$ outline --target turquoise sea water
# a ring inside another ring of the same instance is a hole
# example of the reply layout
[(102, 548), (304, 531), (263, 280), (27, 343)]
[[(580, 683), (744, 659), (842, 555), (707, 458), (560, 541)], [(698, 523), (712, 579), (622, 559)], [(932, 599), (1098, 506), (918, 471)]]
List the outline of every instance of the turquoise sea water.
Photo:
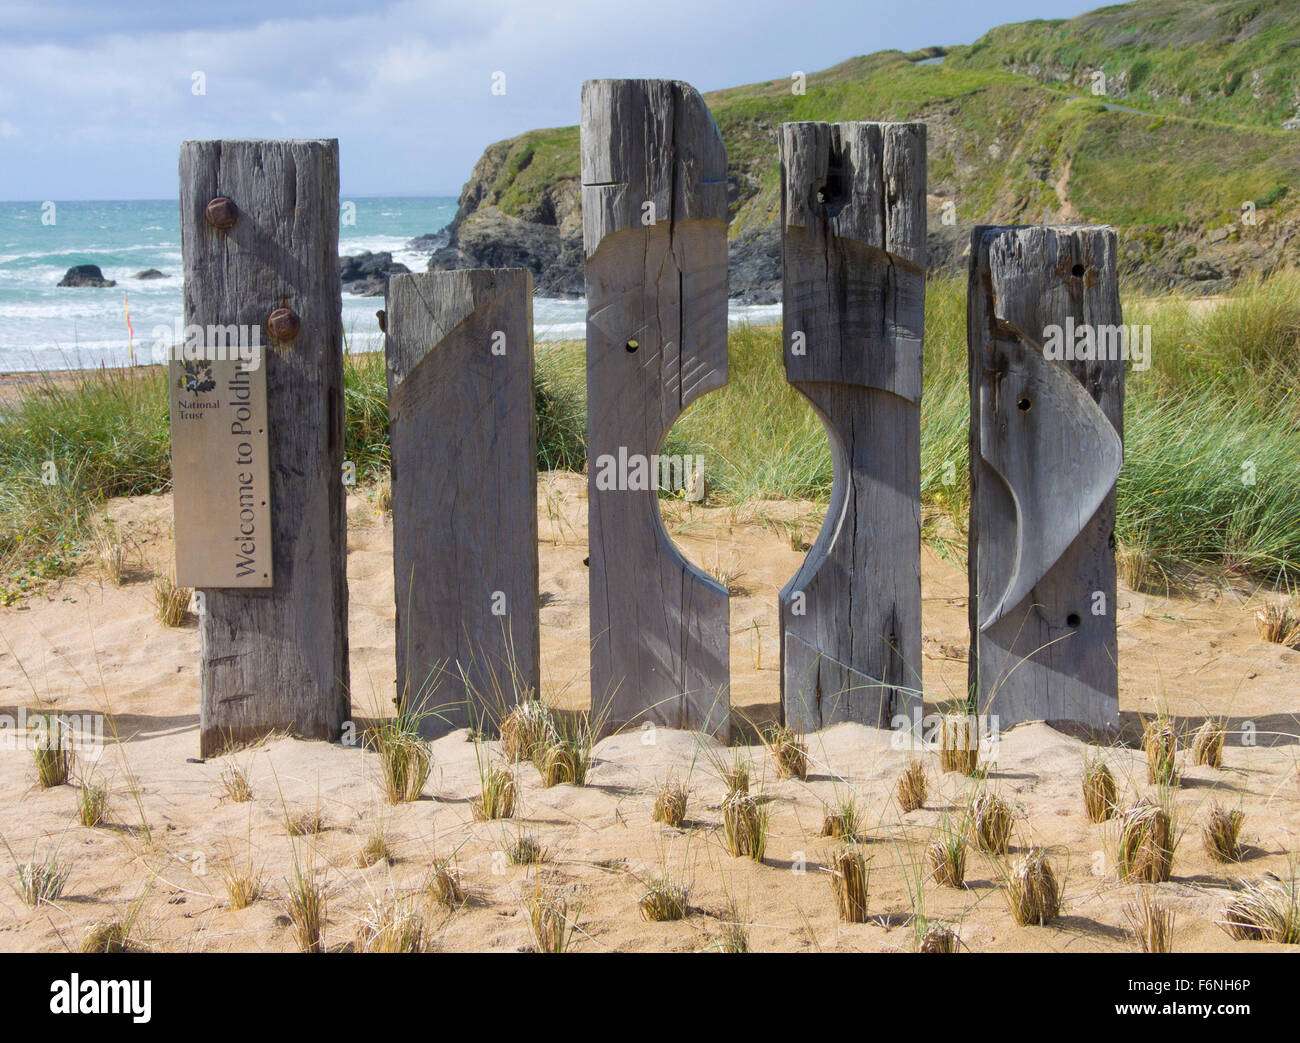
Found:
[[(174, 326), (182, 317), (182, 286), (178, 202), (166, 201), (55, 202), (53, 211), (40, 202), (0, 202), (0, 372), (130, 365), (132, 358), (125, 315), (129, 304), (136, 362), (164, 361), (151, 336), (156, 325)], [(406, 243), (417, 236), (442, 230), (453, 219), (457, 201), (452, 197), (354, 198), (356, 222), (340, 229), (340, 254), (387, 250), (413, 271), (425, 271), (427, 254), (406, 250)], [(537, 298), (534, 302), (535, 335), (538, 341), (582, 337), (585, 329), (585, 302)], [(349, 350), (369, 350), (382, 346), (375, 314), (383, 300), (343, 294), (343, 327)], [(70, 266), (93, 263), (118, 284), (112, 288), (60, 288), (56, 285)], [(779, 321), (779, 308), (733, 306), (733, 320)], [(134, 274), (153, 267), (167, 274), (165, 279), (136, 280)]]

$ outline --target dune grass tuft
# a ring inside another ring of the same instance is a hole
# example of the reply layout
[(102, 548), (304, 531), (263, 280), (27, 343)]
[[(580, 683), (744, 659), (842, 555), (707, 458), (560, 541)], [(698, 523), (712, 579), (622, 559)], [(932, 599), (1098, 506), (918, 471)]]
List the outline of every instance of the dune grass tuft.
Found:
[(1000, 796), (985, 791), (976, 796), (972, 804), (970, 815), (971, 826), (979, 849), (987, 853), (1002, 854), (1008, 851), (1014, 820), (1013, 809), (1007, 801)]
[(645, 892), (637, 903), (643, 920), (657, 922), (680, 920), (685, 917), (688, 905), (688, 890), (684, 885), (674, 880), (667, 874), (662, 874), (651, 879)]
[(1267, 941), (1285, 944), (1300, 944), (1300, 894), (1294, 874), (1289, 881), (1270, 879), (1246, 884), (1226, 909), (1223, 919), (1217, 922), (1233, 939)]
[(1244, 821), (1244, 813), (1240, 808), (1229, 809), (1216, 802), (1210, 808), (1202, 832), (1205, 849), (1210, 856), (1217, 861), (1228, 863), (1241, 862), (1242, 852), (1239, 841), (1239, 834)]
[(725, 800), (722, 807), (725, 843), (730, 854), (734, 857), (748, 857), (758, 862), (762, 861), (766, 847), (770, 810), (760, 796), (735, 794)]
[(899, 806), (903, 814), (922, 809), (927, 795), (927, 781), (923, 762), (918, 759), (912, 759), (900, 775), (896, 785), (896, 794)]
[(1111, 818), (1116, 811), (1117, 789), (1113, 775), (1104, 760), (1098, 754), (1086, 760), (1082, 783), (1085, 808), (1089, 820), (1093, 823), (1101, 823)]
[(1206, 766), (1216, 769), (1221, 769), (1226, 729), (1226, 721), (1222, 718), (1207, 718), (1193, 736), (1192, 744), (1193, 764), (1197, 766)]
[(773, 725), (763, 730), (759, 736), (772, 757), (779, 779), (807, 779), (807, 745), (793, 729), (783, 725), (777, 726)]
[(681, 828), (685, 820), (688, 798), (687, 786), (669, 778), (660, 785), (656, 793), (652, 815), (652, 820), (674, 828)]
[(1011, 870), (1004, 884), (1004, 889), (1014, 920), (1021, 926), (1037, 925), (1043, 926), (1052, 921), (1060, 914), (1061, 894), (1055, 872), (1045, 852), (1039, 849), (1032, 849), (1018, 860)]
[(1144, 889), (1139, 897), (1124, 907), (1123, 911), (1133, 937), (1140, 950), (1145, 953), (1168, 953), (1173, 951), (1173, 943), (1175, 918), (1173, 912), (1155, 900)]
[(831, 857), (830, 878), (837, 911), (840, 920), (849, 923), (863, 923), (867, 921), (869, 896), (869, 858), (856, 843), (848, 843), (838, 849)]
[(1161, 709), (1153, 719), (1144, 721), (1143, 744), (1147, 765), (1147, 780), (1149, 784), (1165, 786), (1174, 784), (1177, 778), (1176, 759), (1178, 745), (1176, 733), (1172, 719)]
[(940, 746), (939, 753), (941, 770), (945, 773), (958, 773), (972, 777), (977, 771), (979, 763), (979, 728), (977, 720), (972, 716), (960, 713), (951, 713), (942, 715), (940, 722)]
[(1120, 818), (1118, 849), (1117, 855), (1121, 879), (1128, 881), (1158, 883), (1170, 880), (1175, 846), (1174, 828), (1170, 812), (1163, 807), (1145, 798), (1139, 798)]
[(527, 914), (535, 948), (538, 953), (564, 953), (568, 951), (577, 927), (576, 923), (580, 908), (570, 913), (569, 901), (560, 889), (536, 882), (525, 892), (525, 910)]

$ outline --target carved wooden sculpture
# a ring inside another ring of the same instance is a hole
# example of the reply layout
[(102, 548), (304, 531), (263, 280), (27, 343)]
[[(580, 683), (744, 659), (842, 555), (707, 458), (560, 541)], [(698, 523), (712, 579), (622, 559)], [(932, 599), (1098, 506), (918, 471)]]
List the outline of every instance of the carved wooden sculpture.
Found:
[(589, 521), (593, 708), (607, 712), (611, 726), (646, 721), (727, 734), (729, 726), (728, 595), (722, 586), (685, 561), (664, 530), (654, 489), (634, 478), (611, 490), (597, 480), (609, 458), (646, 459), (657, 453), (673, 422), (697, 397), (727, 382), (726, 157), (721, 137), (699, 95), (688, 85), (672, 81), (602, 80), (583, 86), (581, 139), (587, 303)]
[(1066, 226), (1046, 228), (976, 228), (972, 239), (968, 307), (971, 410), (971, 504), (969, 548), (971, 652), (970, 684), (980, 712), (995, 715), (1002, 727), (1028, 720), (1066, 721), (1105, 731), (1118, 728), (1114, 539), (1115, 487), (1122, 460), (1123, 380), (1115, 232), (1107, 227)]
[(920, 403), (926, 255), (926, 160), (924, 124), (784, 123), (779, 134), (782, 188), (784, 356), (787, 379), (812, 403), (824, 422), (832, 446), (834, 481), (826, 522), (800, 570), (781, 592), (782, 679), (785, 720), (796, 729), (814, 729), (846, 719), (881, 726), (921, 705), (920, 498)]
[(535, 697), (539, 689), (538, 556), (536, 501), (536, 439), (530, 274), (524, 269), (462, 271), (394, 276), (388, 289), (386, 345), (390, 415), (398, 699), (430, 737), (471, 724), (489, 726), (519, 699)]
[(280, 729), (302, 737), (337, 739), (350, 712), (348, 663), (343, 462), (342, 334), (338, 261), (338, 142), (329, 141), (196, 141), (183, 144), (180, 156), (180, 207), (187, 326), (237, 325), (262, 330), (266, 371), (274, 586), (262, 589), (205, 590), (200, 614), (201, 652), (200, 749), (204, 757)]

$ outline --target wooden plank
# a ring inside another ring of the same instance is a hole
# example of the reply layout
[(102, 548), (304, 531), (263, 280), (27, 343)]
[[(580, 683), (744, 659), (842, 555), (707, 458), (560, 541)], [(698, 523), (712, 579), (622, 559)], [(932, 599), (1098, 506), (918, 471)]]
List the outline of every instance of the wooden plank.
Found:
[(887, 728), (898, 714), (919, 722), (921, 694), (920, 485), (920, 410), (926, 250), (926, 137), (923, 123), (783, 123), (779, 135), (782, 187), (784, 361), (787, 379), (811, 402), (825, 424), (832, 448), (834, 479), (826, 522), (803, 564), (780, 594), (783, 710), (787, 724), (797, 729), (816, 729), (845, 719)]
[(697, 398), (727, 382), (726, 155), (720, 135), (701, 97), (685, 83), (653, 80), (600, 80), (583, 86), (581, 139), (587, 303), (589, 521), (593, 708), (608, 715), (610, 726), (647, 722), (702, 729), (725, 737), (729, 732), (728, 591), (685, 560), (664, 530), (654, 488), (601, 488), (597, 478), (618, 455), (648, 463), (678, 416)]
[(1027, 228), (975, 228), (972, 238), (968, 306), (971, 411), (970, 622), (971, 629), (970, 682), (980, 712), (995, 716), (1003, 728), (1028, 720), (1071, 723), (1096, 732), (1118, 729), (1118, 690), (1114, 547), (1115, 487), (1122, 460), (1124, 358), (1058, 359), (1059, 334), (1087, 330), (1108, 347), (1098, 354), (1115, 355), (1121, 314), (1117, 285), (1115, 232), (1107, 227), (1063, 226)]
[(493, 721), (517, 702), (539, 692), (539, 657), (536, 426), (533, 384), (532, 285), (527, 269), (460, 271), (393, 276), (388, 285), (386, 353), (389, 395), (399, 704), (418, 716), (422, 733), (432, 737), (474, 723)]
[[(299, 737), (336, 740), (350, 714), (345, 556), (345, 499), (341, 479), (343, 437), (341, 296), (338, 269), (338, 142), (326, 141), (186, 141), (180, 152), (180, 204), (186, 325), (233, 324), (261, 327), (269, 344), (265, 354), (274, 586), (264, 589), (202, 591), (200, 747), (203, 756), (281, 729)], [(208, 204), (221, 197), (232, 203), (209, 222)]]

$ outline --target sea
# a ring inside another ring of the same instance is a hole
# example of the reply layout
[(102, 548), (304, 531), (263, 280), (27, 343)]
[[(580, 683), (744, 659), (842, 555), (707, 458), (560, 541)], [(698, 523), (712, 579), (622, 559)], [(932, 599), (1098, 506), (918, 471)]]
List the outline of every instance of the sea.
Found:
[[(182, 321), (182, 263), (177, 200), (137, 200), (129, 201), (0, 202), (0, 372), (117, 367), (165, 361), (163, 342), (153, 334), (158, 326), (173, 328)], [(340, 227), (340, 255), (386, 251), (412, 271), (425, 271), (429, 254), (407, 246), (416, 237), (445, 230), (455, 215), (455, 197), (350, 197), (356, 220)], [(585, 334), (585, 301), (534, 298), (535, 339), (540, 341), (582, 338)], [(360, 352), (383, 349), (376, 311), (383, 307), (383, 299), (343, 294), (343, 329), (347, 351)], [(93, 263), (118, 284), (111, 288), (58, 288), (68, 267)], [(730, 304), (731, 322), (779, 323), (780, 306)], [(153, 268), (165, 273), (163, 279), (137, 280), (136, 273)]]

